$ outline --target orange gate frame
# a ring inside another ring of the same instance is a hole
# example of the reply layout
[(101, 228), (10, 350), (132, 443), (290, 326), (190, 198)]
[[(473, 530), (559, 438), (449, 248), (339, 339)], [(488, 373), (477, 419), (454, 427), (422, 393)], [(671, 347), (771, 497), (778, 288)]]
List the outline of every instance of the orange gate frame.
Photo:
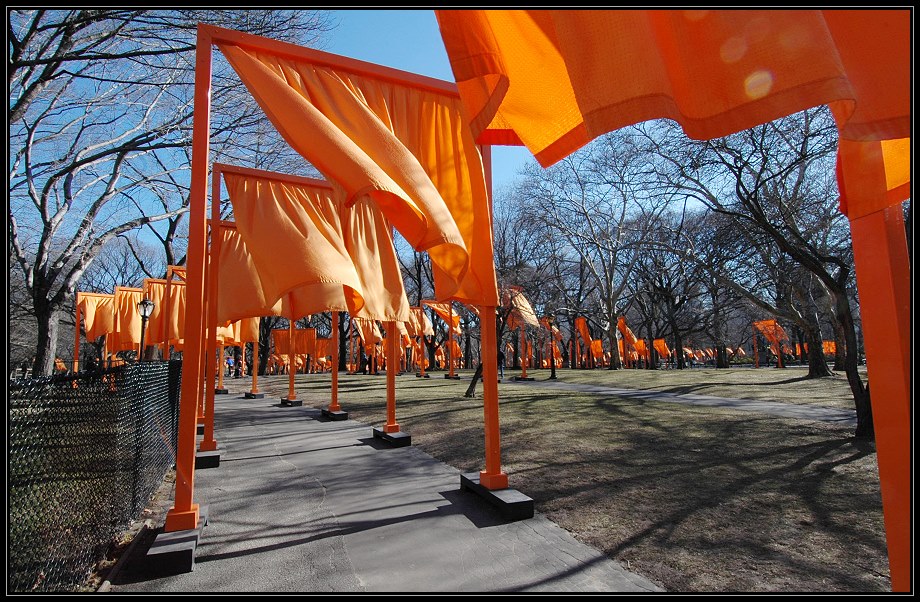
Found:
[[(279, 55), (306, 58), (316, 63), (344, 67), (354, 72), (429, 89), (460, 98), (456, 84), (240, 32), (198, 23), (196, 44), (194, 106), (187, 261), (187, 297), (184, 350), (184, 357), (207, 360), (202, 318), (207, 307), (205, 297), (205, 274), (207, 258), (207, 176), (209, 165), (210, 106), (213, 46), (217, 41), (253, 47)], [(199, 521), (199, 505), (193, 502), (196, 418), (196, 409), (201, 401), (206, 370), (202, 361), (184, 361), (182, 370), (174, 504), (167, 514), (164, 528), (166, 532), (195, 529)], [(489, 489), (502, 489), (508, 486), (507, 474), (501, 472), (495, 337), (495, 306), (481, 306), (485, 439), (485, 470), (480, 472), (480, 484)], [(491, 151), (489, 146), (480, 146), (490, 200), (492, 191)]]

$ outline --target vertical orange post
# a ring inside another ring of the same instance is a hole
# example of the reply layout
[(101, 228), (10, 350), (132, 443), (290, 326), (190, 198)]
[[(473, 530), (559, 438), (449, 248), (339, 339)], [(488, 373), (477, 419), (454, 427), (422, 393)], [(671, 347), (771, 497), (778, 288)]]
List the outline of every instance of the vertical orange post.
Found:
[(296, 400), (296, 395), (294, 387), (296, 368), (294, 353), (294, 320), (292, 317), (289, 321), (288, 357), (289, 390), (287, 400), (291, 401)]
[(453, 379), (454, 375), (453, 354), (453, 319), (452, 302), (449, 302), (449, 316), (448, 331), (449, 335), (448, 344), (448, 352), (447, 356), (449, 368), (449, 372), (448, 376)]
[[(213, 368), (209, 376), (206, 368), (207, 362), (206, 354), (202, 353), (199, 357), (199, 372), (202, 382), (198, 384), (213, 388), (214, 379)], [(206, 401), (203, 391), (199, 391), (198, 406), (198, 413), (197, 417), (198, 423), (203, 426), (205, 417), (205, 405)], [(207, 331), (202, 333), (203, 339), (207, 338)], [(202, 347), (205, 343), (205, 340), (202, 340)]]
[(508, 477), (501, 469), (500, 434), (499, 423), (498, 388), (496, 326), (496, 308), (491, 306), (482, 306), (480, 310), (481, 354), (483, 365), (483, 398), (485, 445), (485, 470), (480, 471), (480, 485), (492, 490), (508, 488)]
[[(75, 296), (75, 338), (74, 353), (72, 365), (72, 369), (75, 374), (79, 371), (80, 336), (80, 330), (81, 315), (79, 303), (80, 294), (78, 291)], [(76, 381), (74, 381), (74, 386), (76, 386)]]
[(209, 140), (211, 69), (211, 37), (198, 27), (196, 48), (193, 139), (190, 192), (190, 208), (187, 256), (187, 306), (184, 349), (187, 360), (183, 362), (179, 414), (179, 428), (176, 461), (176, 486), (173, 506), (167, 514), (164, 530), (168, 532), (196, 529), (199, 517), (199, 507), (193, 501), (197, 406), (202, 386), (200, 361), (202, 350), (202, 331), (201, 324), (203, 305), (206, 206)]
[[(485, 470), (480, 471), (480, 484), (490, 490), (504, 489), (508, 487), (508, 477), (501, 469), (498, 386), (496, 308), (492, 306), (480, 306), (481, 358), (483, 365), (483, 396), (485, 451)], [(491, 146), (482, 145), (481, 150), (490, 202), (492, 195)]]
[(253, 342), (253, 359), (252, 380), (252, 384), (250, 393), (253, 395), (259, 395), (257, 380), (258, 380), (259, 360), (259, 342), (257, 340)]
[(163, 326), (164, 359), (168, 360), (171, 359), (171, 346), (169, 340), (169, 330), (171, 322), (171, 294), (172, 266), (167, 267), (167, 273), (164, 297), (163, 318), (162, 322)]
[(338, 330), (339, 314), (336, 310), (331, 313), (331, 333), (330, 337), (331, 367), (331, 400), (328, 409), (332, 412), (336, 412), (341, 410), (338, 400), (338, 367), (339, 359)]
[[(217, 356), (219, 359), (217, 363), (217, 389), (224, 389), (223, 383), (224, 373), (226, 363), (224, 358), (225, 354), (225, 347), (223, 341), (217, 345)], [(209, 337), (209, 343), (210, 341), (210, 335)]]
[(205, 276), (204, 303), (206, 322), (206, 338), (205, 348), (206, 364), (205, 369), (206, 381), (204, 393), (205, 397), (204, 427), (202, 440), (199, 444), (199, 451), (215, 451), (218, 447), (214, 434), (215, 391), (214, 382), (214, 363), (216, 362), (218, 382), (217, 386), (222, 392), (226, 391), (223, 384), (224, 368), (224, 343), (221, 339), (215, 359), (215, 352), (217, 329), (217, 300), (219, 261), (222, 236), (220, 225), (220, 182), (221, 174), (219, 169), (214, 169), (212, 176), (211, 201), (210, 244), (206, 247), (205, 262), (206, 271)]
[(400, 425), (396, 422), (395, 399), (395, 375), (397, 362), (393, 361), (398, 351), (398, 333), (395, 321), (385, 322), (387, 353), (386, 378), (386, 396), (387, 400), (386, 411), (386, 423), (383, 429), (384, 433), (392, 433), (400, 431)]
[(912, 469), (911, 428), (912, 424), (911, 371), (911, 272), (901, 206), (891, 207), (850, 221), (868, 372), (871, 394), (876, 448), (889, 558), (892, 592), (911, 592), (912, 494)]

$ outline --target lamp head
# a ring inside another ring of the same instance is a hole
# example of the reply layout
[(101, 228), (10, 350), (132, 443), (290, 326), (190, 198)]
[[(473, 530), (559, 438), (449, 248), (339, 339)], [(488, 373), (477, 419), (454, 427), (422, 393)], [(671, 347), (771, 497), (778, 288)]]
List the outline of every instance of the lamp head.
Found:
[(138, 311), (142, 318), (146, 319), (150, 317), (155, 307), (155, 303), (150, 300), (145, 298), (137, 304)]

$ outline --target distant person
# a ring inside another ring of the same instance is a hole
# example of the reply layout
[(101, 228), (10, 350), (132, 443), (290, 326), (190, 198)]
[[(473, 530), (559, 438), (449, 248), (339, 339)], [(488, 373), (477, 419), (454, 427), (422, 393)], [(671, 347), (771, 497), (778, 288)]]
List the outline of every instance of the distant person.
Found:
[(502, 378), (504, 377), (504, 370), (505, 362), (506, 358), (503, 349), (499, 348), (497, 352), (497, 357), (499, 372), (499, 377)]

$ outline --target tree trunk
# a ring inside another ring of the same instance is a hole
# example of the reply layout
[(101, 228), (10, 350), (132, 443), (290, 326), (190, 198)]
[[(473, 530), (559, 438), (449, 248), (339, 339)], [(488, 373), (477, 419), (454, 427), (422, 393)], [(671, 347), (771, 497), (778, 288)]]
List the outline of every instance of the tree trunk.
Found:
[(716, 347), (716, 368), (729, 368), (729, 363), (727, 349), (724, 344), (717, 344)]
[(859, 438), (874, 440), (874, 428), (868, 383), (864, 386), (858, 371), (858, 364), (855, 326), (850, 306), (845, 294), (835, 293), (835, 304), (837, 317), (844, 332), (846, 345), (845, 360), (845, 371), (854, 399), (857, 416), (857, 425), (854, 435)]
[(464, 397), (471, 398), (475, 396), (475, 392), (477, 384), (482, 376), (483, 368), (483, 363), (484, 362), (480, 361), (473, 376), (472, 380), (465, 393), (464, 392)]
[(820, 330), (816, 328), (804, 328), (803, 330), (808, 349), (807, 353), (808, 361), (808, 373), (807, 378), (819, 378), (833, 375), (827, 365), (826, 359), (824, 355)]
[(43, 298), (36, 298), (34, 302), (37, 324), (37, 334), (36, 353), (32, 365), (32, 376), (44, 376), (52, 374), (56, 355), (56, 346), (60, 321), (60, 313)]
[(262, 317), (259, 322), (259, 339), (258, 343), (259, 361), (259, 375), (264, 376), (268, 368), (270, 353), (271, 323), (268, 318)]
[(833, 371), (845, 371), (846, 355), (846, 335), (839, 319), (832, 319), (831, 322), (834, 333), (835, 346), (834, 363)]
[(349, 322), (343, 319), (343, 313), (339, 314), (337, 339), (338, 349), (338, 371), (343, 372), (347, 371), (347, 358), (348, 328)]
[(677, 369), (686, 369), (686, 362), (683, 350), (683, 341), (676, 323), (672, 323), (672, 328), (674, 332), (675, 344), (675, 353), (677, 354), (676, 365)]
[(428, 361), (429, 369), (435, 369), (435, 352), (436, 346), (434, 343), (434, 336), (432, 336), (430, 340), (423, 336), (424, 344), (427, 349), (428, 355)]
[[(622, 368), (622, 364), (619, 349), (618, 340), (616, 336), (616, 325), (607, 331), (608, 339), (611, 351), (610, 350), (611, 357), (608, 368), (610, 370), (617, 370)], [(624, 347), (625, 349), (625, 342)]]

